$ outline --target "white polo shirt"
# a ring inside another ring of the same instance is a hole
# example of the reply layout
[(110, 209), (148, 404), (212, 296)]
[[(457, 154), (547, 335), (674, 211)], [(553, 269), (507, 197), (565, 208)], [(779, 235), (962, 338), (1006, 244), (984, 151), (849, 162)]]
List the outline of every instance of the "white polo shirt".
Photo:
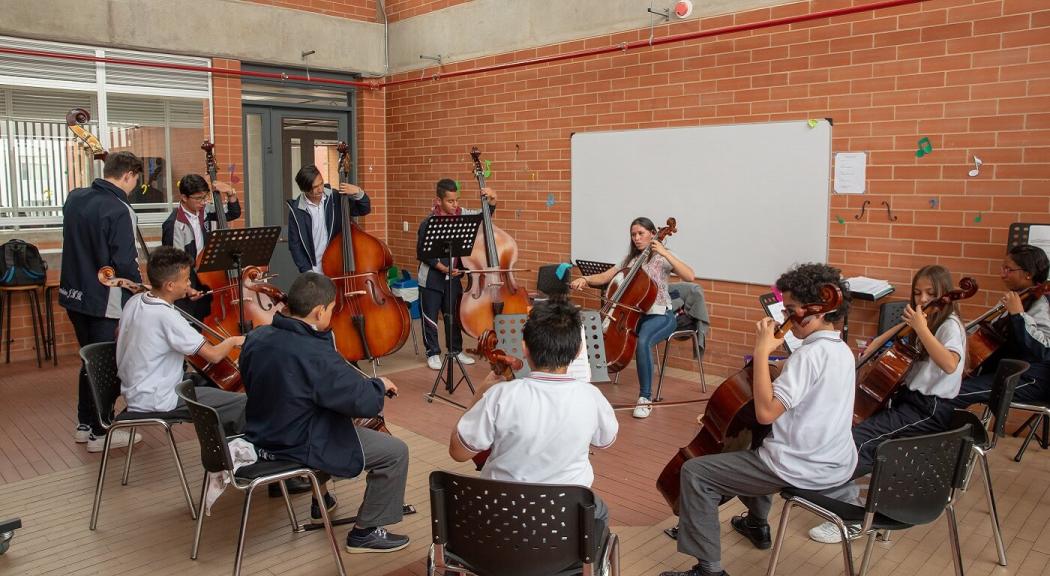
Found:
[(850, 479), (857, 462), (857, 452), (851, 432), (855, 390), (855, 364), (851, 350), (841, 339), (837, 331), (816, 331), (804, 339), (802, 345), (785, 361), (781, 374), (773, 383), (773, 394), (787, 409), (772, 423), (772, 430), (757, 452), (762, 461), (783, 480), (792, 486), (808, 490), (819, 490), (840, 485)]
[(938, 328), (934, 336), (948, 350), (958, 355), (959, 361), (955, 370), (950, 374), (945, 372), (934, 362), (928, 356), (914, 365), (906, 378), (906, 387), (926, 395), (949, 399), (955, 398), (958, 394), (961, 387), (962, 376), (966, 363), (966, 333), (961, 321), (958, 316), (952, 313)]
[(116, 344), (116, 357), (122, 392), (131, 412), (165, 412), (175, 409), (178, 401), (175, 388), (183, 379), (184, 358), (197, 352), (205, 343), (203, 336), (194, 330), (172, 305), (146, 292), (133, 296), (125, 305), (119, 326)]
[(481, 473), (483, 478), (505, 481), (592, 486), (594, 475), (589, 459), (589, 447), (605, 448), (614, 443), (618, 430), (618, 422), (610, 404), (596, 387), (566, 375), (532, 372), (528, 377), (497, 384), (488, 389), (477, 403), (462, 417), (457, 426), (460, 439), (467, 448), (479, 452), (492, 448), (492, 452)]

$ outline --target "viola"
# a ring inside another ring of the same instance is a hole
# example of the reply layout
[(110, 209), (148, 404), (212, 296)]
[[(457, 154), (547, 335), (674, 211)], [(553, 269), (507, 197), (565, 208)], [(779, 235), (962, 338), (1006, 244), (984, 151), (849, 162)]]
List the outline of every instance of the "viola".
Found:
[[(675, 514), (679, 515), (680, 477), (681, 469), (685, 462), (696, 457), (733, 450), (754, 449), (761, 444), (771, 427), (758, 423), (754, 409), (753, 382), (753, 365), (750, 361), (744, 368), (724, 381), (709, 399), (706, 411), (700, 418), (700, 430), (691, 442), (679, 450), (663, 469), (657, 481), (657, 487)], [(826, 283), (821, 289), (821, 302), (803, 305), (793, 316), (789, 316), (775, 331), (776, 338), (782, 338), (792, 325), (809, 316), (833, 311), (841, 305), (843, 296), (838, 286)], [(780, 365), (770, 363), (770, 377), (774, 380), (780, 375)]]
[[(240, 392), (244, 391), (240, 373), (236, 363), (228, 357), (217, 363), (211, 363), (197, 353), (186, 357), (188, 362), (200, 373), (221, 389), (233, 392)], [(122, 288), (136, 294), (151, 289), (150, 285), (137, 283), (127, 279), (116, 277), (115, 269), (106, 265), (98, 270), (98, 281), (105, 286)], [(224, 337), (178, 307), (174, 307), (187, 321), (201, 329), (206, 338), (214, 345), (222, 341)]]
[[(387, 272), (393, 264), (393, 257), (387, 245), (361, 228), (351, 217), (351, 199), (348, 195), (336, 193), (341, 204), (342, 218), (342, 231), (334, 236), (323, 254), (321, 270), (337, 284), (336, 305), (332, 318), (332, 328), (340, 354), (349, 361), (379, 358), (399, 350), (410, 334), (411, 324), (408, 308), (391, 291), (387, 282)], [(340, 142), (338, 146), (340, 183), (349, 183), (351, 172), (349, 149), (346, 143)]]
[[(606, 288), (605, 301), (599, 313), (602, 319), (608, 371), (613, 374), (626, 367), (634, 357), (637, 344), (637, 331), (638, 325), (659, 294), (659, 287), (642, 268), (652, 257), (652, 248), (650, 244), (641, 252), (630, 267), (619, 271)], [(676, 218), (668, 218), (665, 227), (659, 229), (654, 237), (661, 243), (669, 236), (677, 232)]]
[[(909, 325), (903, 324), (897, 331), (892, 345), (865, 357), (858, 365), (853, 423), (857, 425), (881, 410), (904, 381), (920, 355), (916, 338), (907, 338), (915, 332)], [(973, 278), (965, 277), (960, 280), (958, 289), (950, 290), (940, 297), (930, 301), (921, 308), (923, 312), (936, 311), (957, 301), (972, 297), (978, 290), (977, 282)]]
[[(1007, 341), (1009, 328), (1007, 324), (1005, 304), (1001, 302), (964, 326), (968, 334), (967, 341), (967, 362), (964, 374), (965, 378), (977, 373), (982, 364), (997, 351)], [(1050, 292), (1050, 281), (1041, 284), (1037, 284), (1019, 291), (1018, 295), (1026, 309), (1034, 301)]]
[[(524, 367), (521, 359), (512, 356), (498, 348), (498, 336), (494, 330), (486, 330), (478, 340), (478, 349), (469, 352), (484, 357), (490, 364), (491, 370), (499, 377), (506, 381), (515, 379), (514, 373)], [(477, 470), (481, 470), (491, 454), (491, 449), (475, 454), (472, 458)]]
[(495, 316), (501, 314), (527, 314), (529, 305), (528, 296), (525, 290), (518, 286), (513, 274), (518, 254), (517, 244), (509, 234), (493, 224), (485, 188), (485, 177), (480, 158), (481, 153), (477, 147), (473, 147), (471, 153), (474, 175), (482, 191), (481, 200), (482, 226), (479, 232), (482, 241), (476, 241), (472, 253), (460, 262), (469, 270), (467, 286), (461, 298), (459, 316), (462, 329), (473, 338), (480, 338), (485, 331), (493, 328)]

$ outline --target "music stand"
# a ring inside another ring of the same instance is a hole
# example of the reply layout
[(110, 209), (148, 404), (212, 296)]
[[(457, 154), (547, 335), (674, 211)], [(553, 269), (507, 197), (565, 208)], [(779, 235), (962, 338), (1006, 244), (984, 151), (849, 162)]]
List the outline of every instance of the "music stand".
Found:
[[(575, 262), (581, 273), (584, 276), (598, 275), (615, 266), (615, 264), (603, 262), (577, 259)], [(593, 287), (599, 292), (600, 299), (604, 304), (604, 290), (607, 284)]]
[[(473, 396), (475, 389), (461, 361), (452, 351), (450, 346), (452, 330), (452, 301), (453, 263), (455, 258), (471, 255), (483, 216), (480, 214), (441, 216), (436, 215), (429, 218), (423, 230), (422, 250), (420, 256), (424, 259), (449, 258), (448, 291), (447, 305), (443, 307), (446, 352), (431, 391), (425, 398), (430, 402), (437, 398), (454, 405), (462, 406), (450, 399), (436, 394), (438, 385), (444, 378), (446, 392), (451, 396), (462, 381), (466, 381)], [(462, 375), (459, 380), (454, 380), (454, 365), (458, 365)]]
[(198, 272), (226, 271), (236, 270), (239, 318), (238, 327), (241, 334), (246, 334), (252, 327), (245, 321), (243, 304), (244, 298), (242, 271), (243, 266), (268, 266), (281, 231), (280, 225), (252, 228), (230, 228), (214, 230), (207, 235), (204, 248), (201, 253)]

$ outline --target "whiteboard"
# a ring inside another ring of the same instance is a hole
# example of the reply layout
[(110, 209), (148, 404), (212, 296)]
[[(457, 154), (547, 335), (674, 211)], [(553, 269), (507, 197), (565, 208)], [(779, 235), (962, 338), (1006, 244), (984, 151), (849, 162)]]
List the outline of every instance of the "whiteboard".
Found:
[(571, 258), (620, 263), (628, 250), (630, 221), (641, 215), (652, 219), (659, 229), (670, 215), (677, 219), (678, 233), (666, 240), (668, 248), (692, 267), (699, 278), (769, 285), (796, 262), (826, 262), (828, 253), (829, 200), (831, 160), (831, 123), (821, 119), (812, 126), (806, 121), (577, 133), (571, 138)]

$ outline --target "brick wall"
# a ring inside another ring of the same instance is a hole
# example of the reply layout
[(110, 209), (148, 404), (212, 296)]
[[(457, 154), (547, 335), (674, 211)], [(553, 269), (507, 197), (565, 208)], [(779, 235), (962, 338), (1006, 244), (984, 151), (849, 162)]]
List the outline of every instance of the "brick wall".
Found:
[[(924, 3), (588, 58), (396, 87), (386, 91), (387, 149), (391, 195), (389, 241), (400, 265), (413, 265), (414, 228), (430, 207), (434, 180), (447, 176), (463, 182), (467, 206), (478, 206), (467, 153), (476, 144), (493, 163), (490, 184), (499, 191), (500, 208), (495, 221), (518, 240), (520, 266), (532, 268), (569, 257), (569, 138), (572, 132), (833, 117), (833, 150), (869, 152), (867, 195), (831, 197), (830, 262), (849, 274), (890, 279), (904, 298), (912, 272), (924, 263), (943, 263), (955, 273), (975, 276), (984, 290), (962, 308), (968, 318), (995, 301), (1002, 289), (998, 274), (1009, 223), (1050, 221), (1050, 5), (1040, 0), (931, 0)], [(753, 344), (753, 322), (761, 315), (756, 299), (767, 287), (701, 280), (713, 313), (707, 359), (723, 373), (739, 367)], [(798, 3), (660, 27), (656, 37), (837, 8), (841, 2)], [(444, 68), (448, 71), (648, 38), (647, 29), (459, 63)], [(877, 307), (861, 302), (851, 317), (852, 336), (871, 337), (877, 321)], [(884, 210), (869, 210), (861, 222), (853, 219), (866, 199), (875, 207), (888, 201), (899, 220), (889, 223)], [(914, 155), (919, 138), (929, 137), (935, 152), (920, 159)], [(967, 177), (975, 153), (985, 161), (978, 178)], [(411, 223), (410, 233), (400, 231), (404, 219)], [(547, 194), (554, 194), (555, 205), (546, 207)], [(639, 198), (639, 214), (646, 214), (644, 198)], [(419, 71), (395, 78), (419, 77)]]
[(385, 3), (388, 21), (392, 22), (420, 15), (470, 1), (471, 0), (389, 0)]
[(324, 14), (338, 17), (371, 22), (376, 22), (376, 0), (247, 0), (255, 3)]

